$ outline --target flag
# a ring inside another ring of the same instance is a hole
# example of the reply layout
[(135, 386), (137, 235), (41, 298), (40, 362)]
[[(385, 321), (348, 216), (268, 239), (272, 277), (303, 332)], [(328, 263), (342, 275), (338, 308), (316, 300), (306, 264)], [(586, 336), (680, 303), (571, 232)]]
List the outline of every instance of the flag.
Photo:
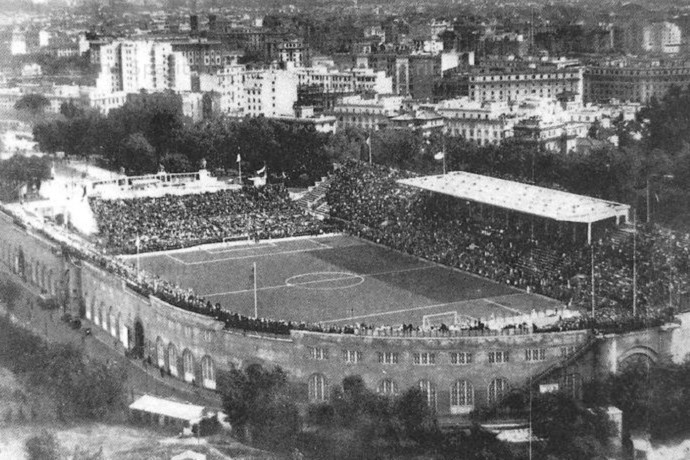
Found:
[(236, 162), (239, 163), (241, 162), (241, 155), (239, 154), (237, 154)]
[(443, 152), (439, 152), (435, 154), (434, 157), (435, 160), (440, 160), (444, 159), (445, 155), (445, 153)]
[(139, 235), (137, 235), (135, 242), (135, 246), (138, 252), (140, 250), (141, 246), (141, 240)]
[(266, 166), (264, 165), (265, 166), (256, 172), (257, 175), (264, 174), (266, 171)]
[(370, 146), (371, 148), (371, 136), (369, 136), (368, 138), (367, 136), (366, 143), (369, 148)]

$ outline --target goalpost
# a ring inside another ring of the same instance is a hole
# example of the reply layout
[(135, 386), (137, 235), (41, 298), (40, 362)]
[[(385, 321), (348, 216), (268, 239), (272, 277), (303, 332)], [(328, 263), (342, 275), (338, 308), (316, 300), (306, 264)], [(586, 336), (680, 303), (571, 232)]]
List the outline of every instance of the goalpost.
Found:
[(428, 329), (432, 327), (440, 327), (442, 323), (448, 326), (455, 325), (459, 324), (460, 320), (460, 316), (455, 310), (447, 312), (423, 315), (422, 329)]

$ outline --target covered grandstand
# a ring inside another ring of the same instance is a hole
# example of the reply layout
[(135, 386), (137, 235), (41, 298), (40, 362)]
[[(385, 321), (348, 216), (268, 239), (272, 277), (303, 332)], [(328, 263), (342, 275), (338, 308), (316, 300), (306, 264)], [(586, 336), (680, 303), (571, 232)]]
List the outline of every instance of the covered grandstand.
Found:
[(623, 204), (538, 186), (460, 171), (456, 171), (443, 175), (426, 176), (397, 180), (401, 184), (450, 196), (479, 205), (479, 210), (483, 213), (483, 206), (505, 210), (507, 219), (510, 214), (525, 215), (542, 219), (548, 231), (548, 220), (560, 223), (559, 230), (572, 231), (573, 241), (578, 240), (578, 234), (584, 234), (584, 228), (578, 233), (578, 227), (586, 227), (586, 236), (588, 245), (592, 242), (593, 229), (596, 223), (605, 226), (624, 224), (629, 216), (630, 206)]

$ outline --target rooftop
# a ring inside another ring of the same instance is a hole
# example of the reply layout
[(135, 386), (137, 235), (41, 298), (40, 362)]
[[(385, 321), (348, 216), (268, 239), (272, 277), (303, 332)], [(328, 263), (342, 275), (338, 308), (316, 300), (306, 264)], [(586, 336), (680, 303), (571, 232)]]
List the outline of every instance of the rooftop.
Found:
[(460, 171), (456, 171), (444, 175), (428, 176), (399, 180), (401, 184), (448, 195), (458, 198), (563, 222), (590, 223), (618, 216), (629, 211), (628, 205), (512, 181)]

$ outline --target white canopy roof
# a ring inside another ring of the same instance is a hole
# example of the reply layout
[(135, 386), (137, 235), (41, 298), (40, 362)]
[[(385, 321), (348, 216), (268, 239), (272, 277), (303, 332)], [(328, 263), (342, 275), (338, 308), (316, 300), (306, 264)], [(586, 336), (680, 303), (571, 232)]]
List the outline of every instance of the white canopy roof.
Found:
[(180, 420), (193, 421), (201, 418), (204, 414), (205, 408), (201, 406), (164, 399), (148, 395), (144, 395), (132, 403), (129, 408), (133, 410), (137, 410), (155, 414), (163, 415), (172, 418)]
[(629, 212), (629, 205), (594, 198), (522, 183), (460, 171), (456, 171), (444, 175), (428, 176), (399, 180), (398, 183), (452, 196), (457, 198), (559, 221), (583, 223), (591, 223), (623, 215), (627, 216)]

